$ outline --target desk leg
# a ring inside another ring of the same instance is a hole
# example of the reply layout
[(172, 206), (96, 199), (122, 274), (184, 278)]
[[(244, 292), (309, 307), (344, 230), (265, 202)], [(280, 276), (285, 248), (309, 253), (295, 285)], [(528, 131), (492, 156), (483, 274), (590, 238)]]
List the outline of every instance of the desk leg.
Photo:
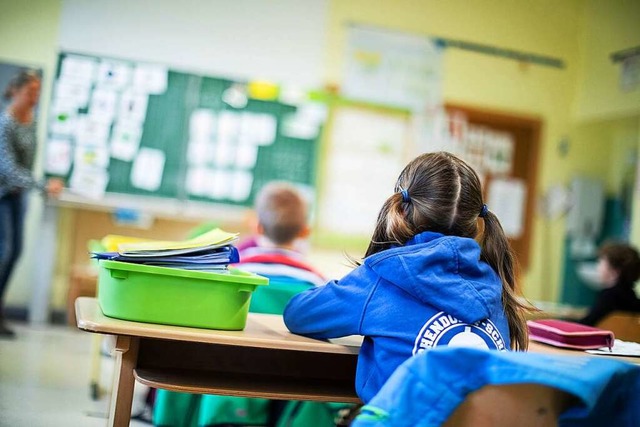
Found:
[(137, 363), (139, 340), (138, 338), (123, 336), (118, 336), (115, 349), (116, 362), (114, 372), (114, 378), (112, 388), (111, 403), (109, 411), (109, 419), (108, 426), (113, 427), (122, 427), (129, 426), (131, 414), (134, 385), (134, 378), (133, 371)]

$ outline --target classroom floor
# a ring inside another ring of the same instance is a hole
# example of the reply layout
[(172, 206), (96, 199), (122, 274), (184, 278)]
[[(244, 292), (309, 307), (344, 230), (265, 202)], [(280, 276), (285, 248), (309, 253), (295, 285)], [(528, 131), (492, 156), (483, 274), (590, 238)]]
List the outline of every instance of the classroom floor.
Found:
[[(90, 370), (92, 335), (64, 326), (31, 327), (25, 324), (11, 323), (18, 337), (13, 340), (0, 340), (0, 427), (77, 427), (105, 426), (109, 392), (104, 392), (99, 400), (93, 401), (90, 395), (89, 376)], [(107, 356), (101, 356), (101, 373), (100, 386), (105, 389), (110, 387), (113, 370), (113, 359)], [(144, 387), (137, 385), (134, 400), (134, 414), (141, 409), (145, 391)], [(135, 427), (150, 426), (149, 424), (133, 420), (130, 425)]]

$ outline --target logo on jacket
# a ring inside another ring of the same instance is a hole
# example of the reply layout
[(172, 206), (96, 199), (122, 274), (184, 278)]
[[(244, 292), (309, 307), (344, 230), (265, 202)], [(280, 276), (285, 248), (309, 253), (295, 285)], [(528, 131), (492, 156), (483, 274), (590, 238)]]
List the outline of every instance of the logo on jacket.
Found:
[(503, 338), (495, 325), (488, 319), (479, 321), (472, 324), (464, 323), (454, 317), (443, 312), (439, 312), (428, 320), (421, 329), (415, 341), (413, 352), (413, 356), (420, 353), (435, 346), (444, 345), (460, 347), (469, 347), (483, 349), (505, 350), (505, 342)]

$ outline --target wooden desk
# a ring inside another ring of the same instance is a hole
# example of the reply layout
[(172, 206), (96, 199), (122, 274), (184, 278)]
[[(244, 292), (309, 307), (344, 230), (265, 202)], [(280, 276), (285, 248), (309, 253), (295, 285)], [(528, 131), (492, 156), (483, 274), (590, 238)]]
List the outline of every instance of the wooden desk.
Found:
[[(89, 332), (117, 335), (116, 364), (109, 420), (109, 426), (129, 426), (134, 378), (148, 386), (180, 392), (213, 394), (291, 400), (333, 401), (355, 403), (360, 402), (355, 392), (355, 373), (360, 341), (348, 338), (326, 342), (291, 334), (285, 326), (280, 315), (249, 314), (245, 331), (222, 331), (132, 322), (104, 317), (95, 298), (82, 297), (76, 300), (76, 314), (79, 328)], [(593, 355), (580, 351), (562, 349), (530, 341), (529, 352), (574, 356), (603, 357), (640, 364), (640, 358)]]
[(638, 365), (640, 365), (640, 357), (615, 356), (594, 354), (579, 350), (564, 349), (545, 344), (532, 341), (529, 341), (529, 346), (528, 351), (534, 353), (540, 353), (569, 356), (582, 356), (606, 358), (610, 360), (615, 360), (622, 361)]
[(355, 374), (359, 342), (346, 340), (326, 342), (295, 335), (287, 331), (281, 316), (249, 313), (245, 331), (222, 331), (140, 323), (110, 318), (103, 315), (95, 298), (82, 297), (76, 300), (76, 315), (79, 328), (89, 332), (117, 335), (115, 371), (109, 420), (109, 426), (129, 426), (134, 380), (153, 387), (182, 392), (292, 400), (306, 400), (360, 403), (355, 391)]

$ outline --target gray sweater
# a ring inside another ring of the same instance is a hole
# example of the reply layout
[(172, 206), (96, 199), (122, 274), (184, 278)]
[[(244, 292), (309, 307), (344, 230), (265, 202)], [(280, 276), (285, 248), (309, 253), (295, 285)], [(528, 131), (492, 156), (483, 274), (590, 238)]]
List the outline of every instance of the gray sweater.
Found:
[(37, 182), (33, 176), (31, 171), (34, 161), (36, 149), (36, 126), (35, 122), (25, 125), (21, 124), (14, 119), (8, 112), (5, 111), (0, 114), (0, 197), (13, 192), (18, 192), (32, 188), (43, 188), (41, 184)]

